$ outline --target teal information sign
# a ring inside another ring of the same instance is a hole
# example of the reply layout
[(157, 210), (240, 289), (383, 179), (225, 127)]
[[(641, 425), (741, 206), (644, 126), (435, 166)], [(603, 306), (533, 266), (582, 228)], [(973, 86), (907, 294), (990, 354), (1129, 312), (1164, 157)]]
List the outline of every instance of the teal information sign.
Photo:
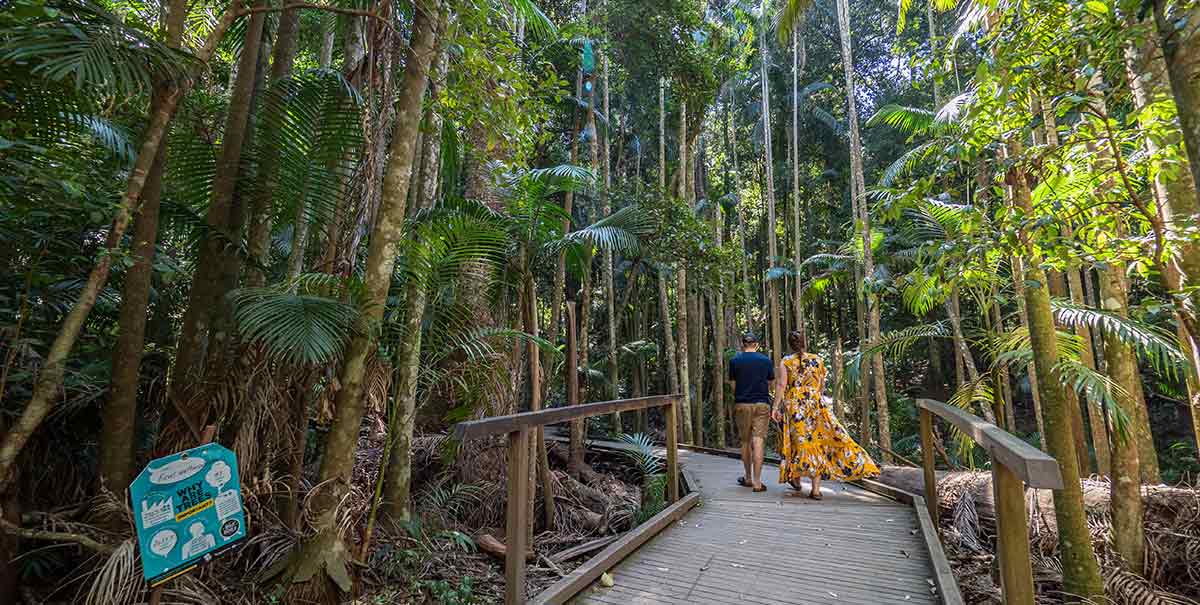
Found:
[(211, 443), (155, 460), (146, 466), (130, 486), (131, 501), (143, 565), (144, 578), (153, 586), (187, 572), (235, 545), (247, 535), (236, 456), (232, 451), (217, 444)]

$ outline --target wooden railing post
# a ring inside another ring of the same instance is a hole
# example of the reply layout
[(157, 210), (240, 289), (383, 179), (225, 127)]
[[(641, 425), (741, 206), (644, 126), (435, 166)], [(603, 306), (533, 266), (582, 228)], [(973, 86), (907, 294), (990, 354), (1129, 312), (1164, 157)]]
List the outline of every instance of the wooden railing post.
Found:
[(934, 526), (938, 527), (939, 519), (938, 499), (936, 480), (934, 455), (935, 451), (933, 431), (933, 417), (929, 410), (923, 408), (919, 409), (920, 430), (920, 437), (924, 475), (925, 499), (929, 514)]
[(527, 501), (529, 496), (529, 446), (531, 431), (526, 427), (508, 434), (508, 453), (506, 529), (506, 558), (505, 562), (506, 578), (505, 605), (519, 605), (525, 603), (526, 529), (528, 521)]
[(1013, 471), (1003, 464), (993, 461), (993, 480), (997, 530), (997, 554), (999, 561), (1003, 602), (1007, 605), (1025, 605), (1034, 603), (1034, 591), (1030, 555), (1024, 483)]
[(678, 432), (676, 410), (679, 401), (675, 398), (671, 404), (662, 407), (666, 420), (667, 490), (667, 504), (678, 502), (680, 496), (679, 489), (678, 460)]

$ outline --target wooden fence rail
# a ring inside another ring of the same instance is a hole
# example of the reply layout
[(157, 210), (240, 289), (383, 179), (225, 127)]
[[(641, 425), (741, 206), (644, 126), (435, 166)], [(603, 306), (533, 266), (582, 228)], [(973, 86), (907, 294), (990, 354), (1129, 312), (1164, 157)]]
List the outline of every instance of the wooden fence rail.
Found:
[(679, 501), (679, 490), (677, 424), (675, 408), (679, 395), (665, 395), (630, 399), (609, 401), (540, 410), (459, 423), (454, 426), (453, 436), (461, 441), (506, 434), (508, 438), (508, 473), (507, 477), (506, 548), (506, 605), (517, 605), (525, 602), (525, 571), (527, 508), (522, 504), (528, 500), (531, 487), (528, 473), (513, 469), (528, 469), (530, 439), (537, 427), (617, 412), (662, 407), (666, 421), (667, 487), (667, 504)]
[(920, 433), (925, 490), (925, 501), (935, 526), (938, 519), (938, 507), (936, 477), (934, 469), (933, 415), (950, 423), (986, 450), (993, 461), (992, 470), (997, 529), (997, 556), (999, 560), (1003, 601), (1007, 605), (1033, 605), (1034, 593), (1030, 555), (1028, 517), (1026, 507), (1025, 486), (1048, 489), (1062, 489), (1063, 482), (1057, 460), (997, 426), (954, 406), (928, 399), (917, 399), (917, 405), (920, 411)]

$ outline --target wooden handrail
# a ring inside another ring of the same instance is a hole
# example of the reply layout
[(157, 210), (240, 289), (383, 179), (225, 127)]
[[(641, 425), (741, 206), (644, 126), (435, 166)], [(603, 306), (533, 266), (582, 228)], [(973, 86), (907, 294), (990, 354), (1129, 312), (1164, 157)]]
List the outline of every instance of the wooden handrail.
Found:
[(619, 412), (671, 405), (679, 397), (675, 395), (661, 395), (630, 399), (607, 401), (571, 406), (547, 408), (539, 410), (458, 423), (453, 428), (453, 437), (463, 441), (510, 433), (521, 429), (559, 423), (582, 418)]
[(918, 399), (915, 404), (920, 408), (928, 411), (952, 424), (986, 450), (992, 459), (1006, 466), (1031, 488), (1062, 489), (1063, 483), (1058, 463), (1054, 458), (1001, 428), (960, 408), (930, 399)]
[(452, 436), (463, 441), (504, 434), (508, 436), (508, 472), (507, 480), (505, 576), (506, 580), (505, 605), (518, 605), (525, 602), (526, 528), (529, 521), (527, 508), (524, 504), (530, 497), (529, 473), (512, 469), (528, 469), (531, 438), (539, 433), (535, 429), (541, 426), (623, 411), (662, 407), (666, 422), (666, 445), (667, 503), (672, 504), (680, 500), (678, 458), (678, 425), (674, 408), (680, 395), (664, 395), (553, 408), (458, 423), (453, 427)]
[(999, 561), (1003, 602), (1007, 605), (1033, 605), (1034, 593), (1030, 552), (1028, 518), (1025, 496), (1026, 485), (1036, 488), (1063, 489), (1063, 482), (1058, 464), (1055, 459), (997, 426), (962, 409), (929, 399), (918, 399), (926, 504), (935, 527), (938, 519), (937, 490), (933, 451), (933, 415), (940, 417), (956, 427), (986, 450), (992, 458), (993, 490), (997, 529), (997, 557)]

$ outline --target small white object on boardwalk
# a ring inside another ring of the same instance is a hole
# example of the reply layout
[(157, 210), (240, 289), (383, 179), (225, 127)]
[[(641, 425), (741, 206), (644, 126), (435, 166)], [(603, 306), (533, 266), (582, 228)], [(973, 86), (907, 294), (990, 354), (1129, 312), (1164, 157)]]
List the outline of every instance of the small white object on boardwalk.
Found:
[(763, 469), (767, 492), (756, 493), (735, 483), (743, 471), (740, 460), (680, 450), (680, 459), (704, 502), (610, 570), (615, 585), (604, 588), (598, 581), (575, 597), (570, 603), (617, 605), (666, 604), (880, 604), (885, 603), (936, 604), (942, 602), (934, 590), (934, 569), (913, 507), (844, 483), (823, 482), (823, 501), (809, 500), (807, 482), (803, 494), (776, 483), (778, 471), (774, 466)]

